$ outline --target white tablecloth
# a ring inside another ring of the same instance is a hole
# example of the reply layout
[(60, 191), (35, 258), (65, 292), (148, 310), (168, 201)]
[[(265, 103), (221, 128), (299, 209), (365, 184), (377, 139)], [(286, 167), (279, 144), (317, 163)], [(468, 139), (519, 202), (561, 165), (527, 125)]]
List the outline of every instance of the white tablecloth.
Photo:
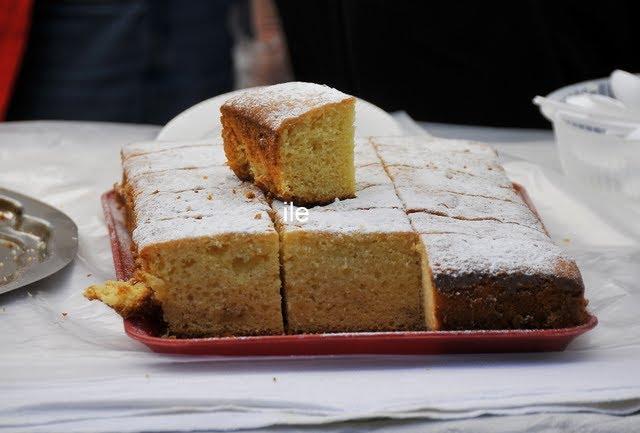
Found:
[[(599, 317), (600, 325), (561, 353), (387, 357), (375, 356), (313, 358), (231, 359), (158, 355), (124, 336), (121, 319), (100, 303), (86, 301), (80, 293), (87, 285), (114, 277), (111, 256), (98, 196), (110, 188), (120, 175), (118, 148), (122, 143), (154, 137), (156, 127), (72, 122), (20, 122), (0, 124), (0, 185), (33, 196), (61, 209), (77, 222), (81, 247), (75, 263), (48, 279), (0, 297), (0, 431), (78, 432), (91, 431), (178, 431), (251, 428), (293, 425), (313, 431), (318, 424), (330, 429), (417, 431), (428, 421), (431, 431), (466, 430), (504, 432), (520, 428), (526, 431), (637, 431), (638, 417), (625, 415), (640, 410), (640, 220), (637, 206), (583, 190), (558, 174), (555, 152), (547, 133), (430, 126), (435, 134), (495, 137), (511, 177), (526, 186), (553, 237), (576, 256), (585, 280), (591, 310)], [(472, 419), (481, 415), (511, 415)]]

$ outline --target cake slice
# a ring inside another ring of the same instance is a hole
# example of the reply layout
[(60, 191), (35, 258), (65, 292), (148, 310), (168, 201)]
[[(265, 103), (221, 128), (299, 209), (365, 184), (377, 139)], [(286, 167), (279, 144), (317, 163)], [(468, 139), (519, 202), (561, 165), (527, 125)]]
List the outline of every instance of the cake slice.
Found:
[(160, 142), (156, 146), (153, 142), (131, 143), (124, 146), (121, 151), (123, 171), (122, 182), (117, 188), (125, 203), (127, 209), (127, 213), (133, 217), (134, 199), (139, 195), (149, 196), (161, 192), (179, 192), (189, 190), (197, 190), (213, 187), (225, 188), (231, 190), (237, 188), (242, 184), (225, 165), (225, 158), (221, 140), (210, 142)]
[(425, 329), (421, 293), (421, 275), (419, 259), (416, 249), (418, 238), (401, 209), (375, 209), (337, 211), (318, 211), (312, 209), (306, 222), (295, 221), (281, 209), (276, 209), (276, 223), (281, 239), (281, 258), (284, 281), (283, 294), (285, 301), (288, 333), (299, 333), (412, 330)]
[(223, 213), (200, 218), (181, 218), (153, 221), (136, 225), (132, 237), (137, 249), (138, 267), (135, 277), (153, 290), (155, 297), (161, 306), (169, 334), (185, 337), (274, 334), (281, 334), (283, 330), (280, 293), (279, 248), (278, 236), (266, 211), (242, 210), (238, 209), (235, 213), (227, 214)]
[(283, 334), (280, 288), (279, 238), (268, 212), (270, 207), (262, 192), (252, 184), (240, 181), (225, 164), (225, 158), (221, 143), (188, 143), (172, 142), (157, 145), (142, 143), (125, 146), (123, 150), (123, 184), (119, 189), (126, 202), (128, 227), (131, 233), (137, 267), (130, 282), (108, 282), (88, 289), (85, 295), (92, 299), (101, 299), (124, 316), (134, 314), (148, 297), (161, 310), (169, 335), (183, 337), (273, 334)]
[(354, 134), (355, 98), (326, 86), (311, 83), (292, 82), (248, 90), (228, 100), (221, 108), (223, 130), (224, 148), (230, 166), (240, 179), (251, 180), (266, 192), (281, 200), (303, 205), (323, 204), (338, 199), (349, 198), (355, 196), (354, 151)]
[(424, 293), (423, 297), (427, 327), (436, 330), (488, 329), (530, 329), (570, 327), (584, 323), (587, 317), (583, 283), (577, 265), (543, 233), (533, 228), (491, 220), (470, 221), (418, 212), (409, 215), (413, 227), (420, 234)]

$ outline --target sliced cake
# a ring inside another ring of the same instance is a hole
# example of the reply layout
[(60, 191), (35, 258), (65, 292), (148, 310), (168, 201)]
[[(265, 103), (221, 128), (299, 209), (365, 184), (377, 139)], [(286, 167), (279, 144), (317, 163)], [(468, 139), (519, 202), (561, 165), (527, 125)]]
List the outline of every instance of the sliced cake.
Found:
[(355, 98), (329, 87), (311, 83), (292, 82), (248, 90), (230, 99), (221, 107), (224, 145), (229, 165), (241, 180), (251, 180), (266, 192), (281, 200), (303, 205), (328, 203), (334, 200), (355, 197), (354, 152), (354, 134)]
[(295, 221), (281, 209), (276, 209), (277, 226), (281, 239), (281, 257), (284, 281), (283, 292), (285, 300), (288, 332), (295, 333), (417, 330), (425, 328), (421, 296), (421, 273), (419, 259), (416, 250), (418, 239), (403, 211), (399, 209), (379, 208), (336, 211), (310, 211), (307, 222)]
[(239, 210), (231, 214), (221, 214), (199, 218), (178, 218), (138, 224), (132, 236), (137, 249), (138, 267), (135, 277), (152, 289), (161, 307), (170, 334), (180, 336), (213, 336), (236, 335), (283, 334), (283, 324), (281, 308), (279, 262), (278, 258), (279, 246), (278, 236), (267, 212), (247, 208), (244, 212)]
[(468, 329), (525, 329), (569, 327), (584, 323), (586, 315), (583, 283), (578, 269), (573, 261), (543, 233), (533, 228), (491, 220), (470, 221), (418, 212), (409, 215), (414, 228), (420, 233), (425, 307), (427, 326), (431, 329), (457, 330)]
[(92, 299), (100, 299), (124, 315), (130, 315), (150, 292), (154, 295), (150, 298), (160, 307), (170, 335), (186, 337), (203, 336), (278, 334), (283, 332), (280, 289), (279, 237), (269, 216), (270, 207), (261, 191), (252, 184), (240, 181), (226, 165), (222, 144), (187, 143), (155, 146), (144, 144), (128, 145), (123, 150), (123, 184), (120, 189), (127, 204), (127, 219), (135, 250), (137, 268), (131, 282), (112, 282), (91, 288), (85, 294)]
[(496, 153), (486, 145), (464, 141), (415, 137), (406, 140), (395, 138), (373, 138), (376, 149), (393, 181), (414, 229), (420, 234), (419, 250), (421, 254), (424, 308), (427, 327), (434, 330), (482, 329), (548, 328), (573, 326), (584, 322), (586, 315), (583, 283), (574, 261), (569, 258), (551, 241), (539, 220), (516, 192), (498, 163)]

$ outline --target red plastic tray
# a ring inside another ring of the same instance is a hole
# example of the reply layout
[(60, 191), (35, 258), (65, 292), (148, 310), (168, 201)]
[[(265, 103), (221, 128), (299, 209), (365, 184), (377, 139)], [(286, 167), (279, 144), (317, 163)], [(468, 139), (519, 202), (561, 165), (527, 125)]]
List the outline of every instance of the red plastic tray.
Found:
[[(590, 315), (586, 323), (577, 327), (541, 330), (435, 331), (356, 333), (284, 335), (268, 336), (202, 338), (179, 339), (162, 337), (163, 325), (160, 320), (137, 318), (124, 320), (124, 330), (130, 337), (143, 343), (155, 352), (195, 355), (242, 356), (292, 356), (366, 354), (392, 354), (401, 355), (424, 354), (561, 351), (576, 337), (594, 328), (597, 323), (596, 316)], [(102, 203), (110, 237), (113, 257), (117, 278), (124, 280), (131, 278), (134, 268), (130, 237), (126, 227), (123, 206), (115, 191), (110, 191), (102, 195)], [(523, 188), (515, 186), (531, 208), (531, 203)]]

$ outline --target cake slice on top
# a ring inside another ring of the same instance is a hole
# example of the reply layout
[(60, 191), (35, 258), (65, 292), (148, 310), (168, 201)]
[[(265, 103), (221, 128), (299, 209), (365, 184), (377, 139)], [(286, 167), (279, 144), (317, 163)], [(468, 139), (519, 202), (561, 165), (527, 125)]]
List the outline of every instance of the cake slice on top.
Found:
[(248, 90), (230, 99), (221, 107), (224, 145), (225, 152), (230, 166), (240, 179), (253, 181), (266, 192), (281, 200), (293, 202), (300, 205), (326, 204), (337, 198), (341, 199), (353, 197), (355, 193), (354, 154), (354, 132), (355, 98), (330, 87), (311, 83), (292, 82)]

